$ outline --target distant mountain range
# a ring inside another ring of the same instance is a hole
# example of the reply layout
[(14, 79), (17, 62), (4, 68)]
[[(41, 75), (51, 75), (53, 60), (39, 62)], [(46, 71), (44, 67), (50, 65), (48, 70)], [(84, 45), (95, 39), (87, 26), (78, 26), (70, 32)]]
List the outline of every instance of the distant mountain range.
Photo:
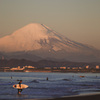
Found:
[(66, 61), (83, 62), (100, 62), (100, 50), (98, 50), (95, 48), (91, 46), (85, 45), (84, 44), (73, 41), (64, 36), (61, 35), (43, 24), (33, 23), (28, 25), (16, 31), (10, 35), (8, 35), (4, 37), (0, 38), (0, 57), (3, 57), (7, 59), (25, 59), (33, 61), (37, 61), (45, 59), (47, 60), (58, 61)]
[(59, 61), (45, 60), (41, 60), (36, 62), (23, 59), (20, 60), (16, 59), (5, 60), (7, 59), (4, 60), (0, 60), (0, 67), (11, 67), (9, 68), (15, 67), (22, 66), (20, 67), (27, 66), (33, 66), (39, 68), (48, 67), (52, 67), (50, 68), (55, 67), (71, 67), (69, 68), (74, 67), (82, 67), (86, 68), (87, 65), (89, 65), (89, 68), (95, 68), (97, 64), (98, 65), (100, 66), (100, 63), (92, 63), (78, 62), (63, 61)]

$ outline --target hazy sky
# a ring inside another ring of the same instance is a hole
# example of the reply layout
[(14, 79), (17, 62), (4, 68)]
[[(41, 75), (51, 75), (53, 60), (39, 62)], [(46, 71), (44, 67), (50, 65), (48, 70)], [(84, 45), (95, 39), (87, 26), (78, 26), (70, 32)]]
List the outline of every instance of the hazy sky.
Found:
[(91, 45), (99, 49), (100, 49), (100, 0), (0, 0), (0, 37), (13, 33), (16, 30), (30, 23), (39, 23), (44, 24), (57, 32), (61, 33), (62, 34), (75, 41)]

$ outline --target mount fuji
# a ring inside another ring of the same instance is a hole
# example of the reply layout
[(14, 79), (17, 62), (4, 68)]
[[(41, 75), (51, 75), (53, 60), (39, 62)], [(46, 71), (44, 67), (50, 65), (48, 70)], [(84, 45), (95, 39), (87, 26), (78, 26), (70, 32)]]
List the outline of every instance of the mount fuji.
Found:
[(34, 61), (43, 60), (41, 59), (59, 60), (65, 60), (81, 62), (99, 62), (100, 60), (100, 50), (98, 50), (91, 46), (85, 45), (84, 44), (73, 41), (62, 35), (56, 32), (43, 24), (34, 23), (30, 23), (32, 24), (29, 24), (16, 31), (10, 35), (8, 35), (4, 37), (0, 38), (0, 54), (1, 58), (3, 56), (8, 59), (16, 58), (19, 59), (26, 59)]

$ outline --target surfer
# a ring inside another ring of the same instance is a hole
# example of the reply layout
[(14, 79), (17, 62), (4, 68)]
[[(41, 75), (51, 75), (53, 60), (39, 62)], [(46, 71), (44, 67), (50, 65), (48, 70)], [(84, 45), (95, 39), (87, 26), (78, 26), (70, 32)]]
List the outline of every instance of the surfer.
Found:
[(46, 79), (48, 82), (48, 77)]
[(22, 80), (20, 80), (19, 84), (18, 82), (20, 89), (18, 89), (18, 94), (21, 94), (22, 91), (21, 86)]
[(12, 80), (12, 75), (11, 78)]

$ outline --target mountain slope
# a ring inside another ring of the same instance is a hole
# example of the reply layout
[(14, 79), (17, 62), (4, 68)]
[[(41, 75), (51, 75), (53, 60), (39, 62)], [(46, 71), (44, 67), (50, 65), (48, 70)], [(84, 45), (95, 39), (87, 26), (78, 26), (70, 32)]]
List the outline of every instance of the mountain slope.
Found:
[[(16, 56), (17, 55), (22, 55), (17, 57), (22, 58), (30, 59), (34, 60), (34, 56), (41, 59), (57, 59), (61, 60), (62, 59), (76, 61), (99, 61), (100, 59), (100, 51), (95, 49), (95, 48), (79, 43), (71, 40), (66, 37), (63, 36), (54, 31), (43, 24), (33, 23), (32, 23), (16, 31), (10, 35), (6, 36), (2, 38), (0, 38), (0, 53), (5, 52), (5, 56), (6, 54), (8, 58), (16, 58)], [(23, 56), (26, 55), (28, 56)], [(31, 56), (33, 57), (30, 57)]]

